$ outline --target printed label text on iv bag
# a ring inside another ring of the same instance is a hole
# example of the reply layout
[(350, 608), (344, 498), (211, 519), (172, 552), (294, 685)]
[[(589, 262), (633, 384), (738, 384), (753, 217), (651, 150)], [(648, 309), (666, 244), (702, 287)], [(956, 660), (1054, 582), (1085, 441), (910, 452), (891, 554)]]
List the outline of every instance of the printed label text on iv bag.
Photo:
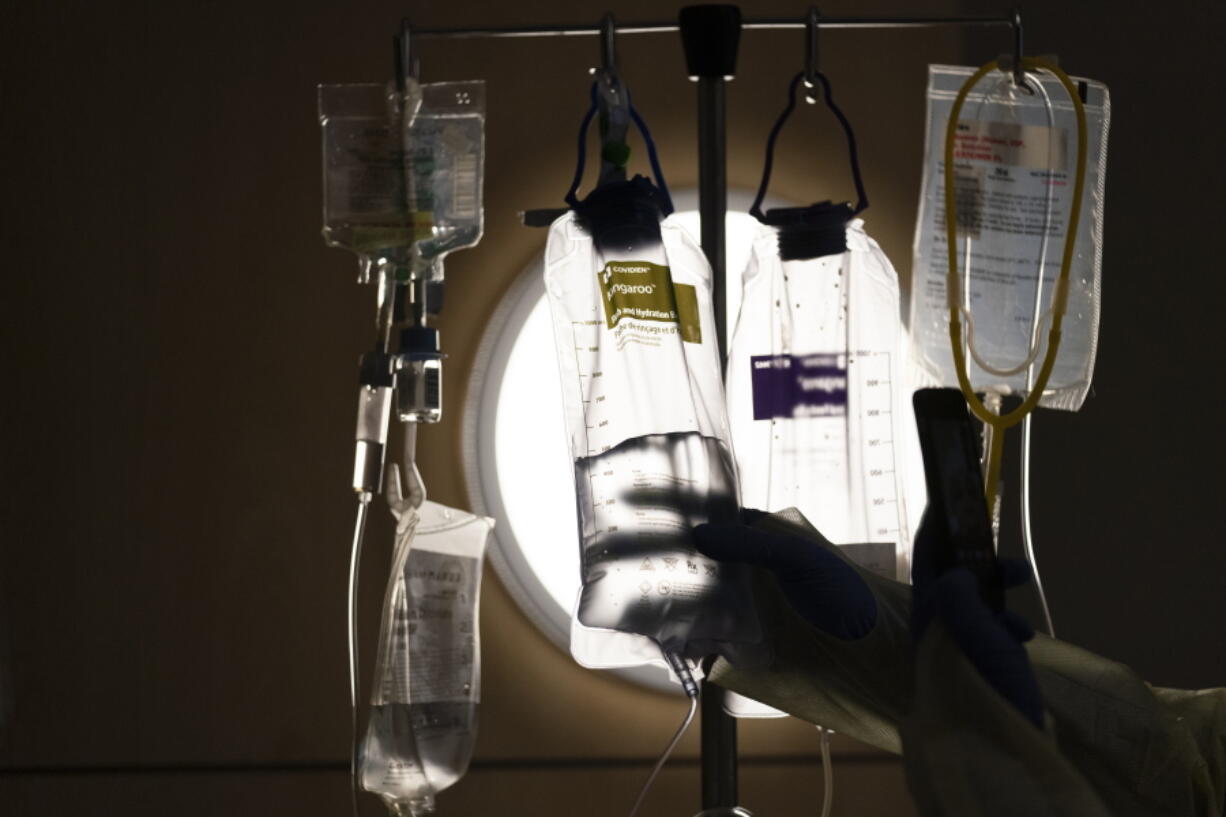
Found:
[[(955, 199), (959, 238), (958, 249), (963, 274), (967, 274), (966, 239), (972, 242), (969, 261), (970, 301), (978, 300), (986, 289), (1024, 287), (1018, 301), (1026, 301), (1042, 269), (1045, 286), (1053, 282), (1058, 269), (1071, 193), (1068, 176), (1068, 131), (1060, 128), (1004, 122), (960, 120), (955, 138)], [(923, 293), (932, 310), (943, 310), (946, 296), (945, 275), (949, 263), (946, 242), (934, 241), (929, 252), (929, 269)], [(944, 235), (946, 216), (943, 191), (932, 203), (933, 235)], [(1029, 325), (1033, 317), (1028, 310), (1016, 317), (1020, 324)], [(1046, 258), (1040, 258), (1041, 240), (1047, 234)]]
[[(702, 343), (696, 289), (691, 285), (673, 283), (668, 266), (642, 261), (609, 261), (597, 275), (602, 297), (607, 328), (618, 331), (619, 342), (634, 341), (656, 343), (660, 334), (672, 334), (676, 331), (635, 323), (639, 321), (649, 321), (673, 324), (678, 327), (683, 342)], [(619, 325), (628, 319), (633, 323), (619, 329)]]

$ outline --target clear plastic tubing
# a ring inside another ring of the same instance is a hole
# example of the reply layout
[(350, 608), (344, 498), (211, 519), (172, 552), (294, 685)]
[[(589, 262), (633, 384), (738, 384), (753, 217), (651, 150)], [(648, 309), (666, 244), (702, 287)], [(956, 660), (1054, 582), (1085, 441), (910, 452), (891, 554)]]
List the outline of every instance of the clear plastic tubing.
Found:
[(358, 625), (358, 585), (362, 546), (371, 495), (367, 493), (359, 493), (350, 561), (348, 596), (348, 631), (351, 719), (350, 786), (352, 812), (355, 817), (359, 814), (357, 800), (358, 723), (359, 697), (360, 691)]

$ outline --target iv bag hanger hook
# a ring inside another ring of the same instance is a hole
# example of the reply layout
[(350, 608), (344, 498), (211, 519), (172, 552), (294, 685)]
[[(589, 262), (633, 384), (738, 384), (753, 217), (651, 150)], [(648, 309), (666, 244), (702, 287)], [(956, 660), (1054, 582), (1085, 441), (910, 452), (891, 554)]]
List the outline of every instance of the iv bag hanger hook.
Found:
[(805, 97), (807, 103), (814, 104), (818, 101), (817, 90), (819, 65), (818, 54), (818, 32), (820, 24), (820, 12), (816, 6), (809, 6), (806, 18), (806, 52), (803, 79), (806, 90)]
[(626, 166), (630, 152), (626, 140), (631, 118), (629, 95), (618, 73), (616, 42), (616, 21), (613, 13), (607, 12), (602, 19), (600, 29), (601, 68), (591, 69), (596, 81), (601, 145), (601, 169), (598, 185), (624, 180), (626, 176)]
[(616, 34), (616, 24), (614, 15), (607, 11), (602, 20), (600, 38), (602, 61), (602, 67), (605, 71), (616, 73), (617, 69)]
[(393, 38), (393, 43), (395, 66), (395, 81), (397, 89), (401, 94), (406, 92), (409, 78), (417, 80), (420, 74), (420, 66), (419, 59), (412, 46), (412, 28), (408, 18), (402, 18), (400, 32)]
[(773, 126), (768, 137), (762, 178), (756, 197), (748, 212), (764, 224), (777, 224), (779, 218), (787, 219), (799, 212), (808, 212), (813, 208), (781, 208), (765, 213), (760, 209), (767, 193), (772, 173), (776, 140), (785, 123), (797, 106), (797, 89), (803, 84), (805, 101), (815, 105), (820, 98), (842, 126), (848, 145), (849, 161), (858, 198), (854, 208), (849, 202), (846, 206), (849, 220), (869, 206), (859, 165), (857, 145), (850, 121), (834, 102), (829, 80), (818, 68), (817, 32), (820, 25), (820, 14), (815, 6), (810, 6), (806, 20), (806, 55), (804, 69), (793, 77), (789, 85), (787, 105)]
[(1023, 66), (1023, 32), (1022, 13), (1020, 7), (1014, 7), (1011, 11), (1011, 25), (1014, 37), (1013, 62), (1012, 69), (1014, 84), (1025, 90), (1029, 90), (1025, 80), (1025, 72)]
[[(1022, 63), (1022, 41), (1021, 6), (1015, 6), (1009, 12), (1009, 27), (1013, 29), (1013, 52), (1010, 56), (1010, 60), (1013, 65), (1009, 66), (1013, 74), (1013, 85), (1028, 93), (1035, 93), (1034, 88), (1030, 88), (1030, 83), (1026, 81), (1026, 70)], [(1000, 60), (1004, 68), (1004, 59)]]

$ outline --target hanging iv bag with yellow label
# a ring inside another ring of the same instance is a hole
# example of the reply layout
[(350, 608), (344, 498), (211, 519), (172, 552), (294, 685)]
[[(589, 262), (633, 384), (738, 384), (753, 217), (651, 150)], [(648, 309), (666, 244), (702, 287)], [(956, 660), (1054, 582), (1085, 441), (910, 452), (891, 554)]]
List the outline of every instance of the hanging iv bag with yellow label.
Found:
[(385, 596), (368, 726), (358, 754), (358, 778), (363, 789), (382, 798), (393, 816), (414, 817), (433, 811), (435, 794), (457, 782), (467, 769), (475, 741), (480, 693), (480, 663), (478, 611), (483, 556), (493, 521), (426, 500), (418, 510), (408, 507), (398, 512), (397, 534), (390, 577)]
[[(1059, 79), (1045, 71), (1026, 71), (1024, 87), (1015, 84), (1012, 72), (991, 71), (969, 91), (954, 132), (953, 173), (956, 209), (957, 309), (961, 312), (969, 381), (973, 391), (1024, 396), (1030, 392), (1048, 348), (1056, 286), (1066, 242), (1075, 239), (1062, 336), (1052, 372), (1038, 405), (1068, 410), (1080, 409), (1090, 388), (1098, 339), (1103, 217), (1110, 98), (1105, 84), (1073, 77), (1085, 107), (1088, 150), (1080, 220), (1074, 237), (1065, 229), (1072, 212), (1078, 132), (1075, 109)], [(909, 327), (916, 355), (934, 385), (960, 386), (950, 345), (949, 260), (945, 218), (945, 138), (949, 115), (959, 91), (975, 68), (937, 65), (929, 67), (927, 129), (923, 181), (915, 238)]]
[(736, 521), (739, 507), (711, 302), (711, 271), (702, 252), (685, 230), (662, 216), (672, 210), (665, 193), (638, 177), (595, 190), (579, 209), (560, 217), (550, 228), (545, 258), (545, 281), (553, 321), (566, 425), (577, 491), (582, 580), (572, 631), (571, 653), (582, 665), (600, 668), (662, 663), (661, 650), (690, 660), (756, 643), (760, 634), (745, 572), (703, 557), (691, 545), (690, 529), (707, 521)]

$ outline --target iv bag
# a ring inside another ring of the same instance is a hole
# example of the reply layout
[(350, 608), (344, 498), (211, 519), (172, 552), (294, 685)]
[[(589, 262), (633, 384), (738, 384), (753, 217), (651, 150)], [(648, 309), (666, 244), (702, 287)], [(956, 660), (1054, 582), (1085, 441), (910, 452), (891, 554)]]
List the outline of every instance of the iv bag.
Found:
[(381, 797), (394, 816), (419, 815), (433, 810), (434, 795), (455, 783), (466, 772), (475, 741), (480, 692), (478, 609), (483, 555), (493, 520), (425, 501), (419, 510), (408, 509), (400, 514), (391, 573), (385, 596), (369, 722), (359, 753), (358, 773), (362, 788)]
[[(1077, 123), (1073, 105), (1060, 81), (1048, 73), (1026, 73), (1026, 91), (1013, 84), (1012, 73), (991, 72), (969, 92), (957, 123), (954, 176), (958, 233), (956, 246), (969, 380), (974, 391), (1027, 395), (1047, 351), (1053, 290), (1060, 271), (1072, 203), (1077, 151)], [(1063, 334), (1050, 379), (1038, 404), (1052, 408), (1078, 410), (1090, 388), (1098, 337), (1104, 189), (1110, 100), (1105, 84), (1073, 77), (1083, 99), (1087, 129), (1086, 179), (1072, 265)], [(947, 120), (958, 91), (975, 70), (969, 67), (929, 66), (928, 121), (923, 183), (915, 237), (909, 325), (917, 356), (935, 385), (959, 387), (949, 336), (949, 306), (947, 302), (948, 247), (945, 224), (944, 149)]]
[(735, 521), (738, 515), (737, 491), (710, 298), (710, 269), (703, 254), (683, 228), (657, 215), (629, 230), (629, 239), (596, 242), (573, 211), (553, 222), (546, 247), (545, 281), (552, 314), (569, 445), (575, 469), (583, 582), (572, 628), (571, 654), (584, 666), (602, 668), (660, 663), (660, 649), (691, 659), (717, 651), (729, 652), (759, 641), (758, 625), (745, 571), (704, 557), (691, 546), (690, 528), (703, 522)]
[(323, 136), (323, 235), (328, 245), (348, 249), (363, 257), (363, 282), (369, 275), (370, 258), (395, 257), (435, 281), (442, 278), (441, 258), (451, 251), (475, 245), (482, 235), (482, 206), (485, 86), (483, 81), (449, 82), (420, 85), (410, 79), (405, 94), (383, 84), (320, 85), (319, 112)]
[(775, 228), (759, 226), (743, 281), (742, 303), (732, 339), (727, 375), (728, 405), (743, 504), (769, 512), (795, 507), (855, 562), (892, 580), (908, 581), (912, 535), (925, 505), (924, 474), (911, 407), (911, 393), (918, 376), (911, 362), (901, 324), (897, 275), (885, 255), (857, 218), (846, 226), (846, 252), (800, 260), (780, 260)]
[[(795, 507), (854, 562), (889, 579), (908, 582), (912, 538), (927, 500), (910, 394), (921, 375), (912, 364), (901, 320), (897, 274), (878, 244), (864, 232), (862, 219), (854, 219), (845, 227), (846, 251), (807, 259), (781, 260), (776, 228), (759, 225), (742, 279), (742, 302), (731, 342), (727, 380), (728, 407), (743, 505), (774, 513)], [(735, 717), (773, 717), (783, 713), (730, 692), (723, 706)]]

